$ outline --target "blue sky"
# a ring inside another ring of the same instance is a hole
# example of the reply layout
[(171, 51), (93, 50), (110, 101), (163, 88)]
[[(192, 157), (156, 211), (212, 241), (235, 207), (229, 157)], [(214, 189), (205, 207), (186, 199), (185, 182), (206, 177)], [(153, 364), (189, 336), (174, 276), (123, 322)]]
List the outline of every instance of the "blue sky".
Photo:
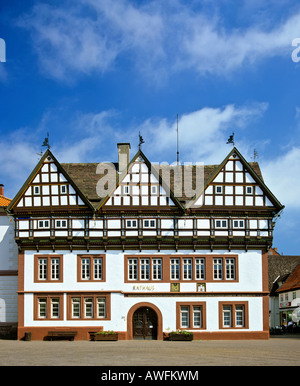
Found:
[[(292, 45), (293, 40), (300, 37), (300, 3), (295, 0), (271, 0), (267, 2), (255, 0), (202, 1), (94, 0), (27, 1), (11, 0), (0, 3), (0, 36), (6, 43), (6, 62), (0, 62), (0, 183), (5, 184), (5, 195), (13, 198), (37, 162), (44, 137), (49, 131), (51, 150), (60, 162), (84, 162), (117, 161), (117, 142), (130, 142), (132, 155), (137, 151), (139, 130), (145, 141), (142, 149), (152, 162), (176, 162), (176, 117), (179, 116), (180, 160), (186, 162), (220, 163), (232, 148), (226, 143), (230, 134), (234, 131), (236, 146), (248, 161), (252, 161), (255, 148), (266, 184), (286, 207), (275, 228), (274, 246), (283, 254), (300, 254), (300, 202), (299, 198), (300, 184), (300, 63), (292, 59), (292, 52), (298, 48)], [(300, 53), (294, 51), (294, 58), (300, 57)]]

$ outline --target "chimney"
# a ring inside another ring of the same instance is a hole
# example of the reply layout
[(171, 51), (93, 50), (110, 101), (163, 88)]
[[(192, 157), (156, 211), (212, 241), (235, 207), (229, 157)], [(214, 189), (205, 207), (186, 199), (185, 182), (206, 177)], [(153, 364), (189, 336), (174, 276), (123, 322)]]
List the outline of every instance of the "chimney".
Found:
[(0, 184), (0, 196), (4, 196), (4, 185), (2, 184)]
[(119, 173), (122, 173), (126, 168), (130, 161), (130, 143), (119, 143), (117, 144), (118, 150), (118, 169)]

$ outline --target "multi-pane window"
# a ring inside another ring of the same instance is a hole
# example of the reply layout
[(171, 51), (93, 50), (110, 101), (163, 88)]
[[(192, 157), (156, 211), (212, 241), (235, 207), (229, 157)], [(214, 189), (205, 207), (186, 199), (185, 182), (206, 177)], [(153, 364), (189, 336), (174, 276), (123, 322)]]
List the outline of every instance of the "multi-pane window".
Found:
[(237, 257), (232, 255), (229, 257), (212, 255), (200, 256), (188, 255), (190, 256), (166, 256), (160, 257), (148, 255), (144, 256), (133, 255), (135, 256), (125, 256), (125, 282), (132, 281), (156, 281), (160, 280), (172, 283), (176, 281), (185, 282), (200, 282), (227, 281), (238, 281), (238, 264)]
[(150, 278), (150, 259), (140, 259), (140, 279), (143, 280), (149, 280)]
[(232, 327), (232, 306), (228, 305), (224, 306), (223, 307), (223, 327), (228, 328)]
[(51, 301), (51, 318), (59, 318), (60, 314), (60, 299), (58, 298), (52, 298)]
[(214, 279), (218, 280), (222, 280), (223, 278), (223, 263), (222, 258), (214, 258), (213, 261), (213, 265)]
[(228, 224), (227, 220), (215, 220), (215, 228), (227, 228)]
[(160, 259), (152, 259), (152, 279), (155, 280), (161, 280), (162, 278), (162, 260)]
[(39, 280), (47, 280), (47, 258), (40, 258), (38, 261), (39, 276)]
[(170, 262), (171, 278), (173, 280), (179, 280), (180, 278), (180, 259), (176, 258), (172, 258), (171, 260), (170, 258)]
[(102, 258), (95, 258), (94, 261), (94, 279), (97, 280), (102, 280)]
[(104, 298), (97, 298), (97, 317), (100, 318), (105, 318), (106, 316), (106, 299)]
[(226, 275), (226, 279), (229, 280), (234, 280), (235, 278), (235, 259), (231, 258), (227, 258), (225, 259)]
[(45, 320), (58, 319), (62, 319), (62, 316), (61, 307), (63, 299), (61, 295), (45, 295), (41, 296), (39, 295), (35, 295), (34, 297), (35, 307), (34, 318), (37, 320)]
[(56, 258), (51, 258), (51, 279), (54, 280), (59, 280), (60, 276), (60, 259)]
[(189, 258), (185, 259), (184, 257), (183, 262), (183, 279), (186, 280), (191, 280), (192, 278), (193, 271), (192, 268), (192, 259)]
[(92, 318), (93, 316), (93, 298), (85, 298), (84, 301), (84, 317), (87, 318)]
[(195, 261), (195, 271), (196, 279), (199, 280), (204, 280), (205, 278), (205, 259), (203, 258), (196, 258)]
[(155, 228), (156, 226), (156, 221), (154, 220), (144, 220), (143, 224), (144, 228)]
[(180, 317), (181, 323), (180, 321), (181, 328), (189, 328), (189, 306), (181, 306)]
[(78, 255), (78, 281), (105, 281), (105, 255), (98, 256), (100, 255)]
[(46, 318), (47, 316), (47, 298), (39, 298), (38, 301), (38, 317), (41, 318)]
[(50, 226), (50, 221), (48, 220), (39, 220), (38, 223), (38, 228), (49, 228)]
[(138, 280), (138, 260), (136, 259), (129, 259), (128, 262), (128, 279), (131, 280)]
[(58, 281), (62, 281), (62, 256), (47, 255), (49, 256), (35, 256), (35, 282), (44, 281), (51, 282)]
[(81, 279), (84, 280), (90, 280), (90, 258), (82, 258), (81, 263)]
[(126, 220), (126, 227), (129, 228), (137, 228), (137, 220)]
[(247, 311), (248, 307), (248, 303), (246, 302), (241, 303), (241, 302), (234, 303), (224, 302), (226, 303), (221, 303), (220, 313), (221, 311), (222, 313), (222, 323), (220, 327), (221, 328), (248, 328), (248, 313)]
[(188, 303), (184, 302), (183, 303), (179, 302), (176, 306), (177, 319), (176, 328), (181, 329), (206, 329), (205, 314), (205, 302)]
[(244, 228), (244, 220), (233, 220), (233, 228)]
[(70, 300), (71, 308), (71, 319), (104, 319), (108, 318), (107, 309), (107, 302), (108, 296), (100, 296), (96, 295), (88, 296), (81, 295), (83, 296), (72, 296)]
[(67, 220), (56, 220), (55, 223), (55, 227), (58, 228), (66, 228), (67, 226)]

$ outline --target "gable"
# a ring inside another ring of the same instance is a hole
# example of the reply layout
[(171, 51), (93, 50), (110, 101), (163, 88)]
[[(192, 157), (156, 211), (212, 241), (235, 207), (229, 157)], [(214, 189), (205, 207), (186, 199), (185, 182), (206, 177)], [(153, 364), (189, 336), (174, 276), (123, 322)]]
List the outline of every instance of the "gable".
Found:
[(194, 206), (214, 207), (218, 207), (257, 208), (275, 208), (282, 209), (283, 207), (265, 185), (261, 177), (253, 170), (260, 171), (257, 164), (250, 165), (241, 155), (235, 147), (211, 177), (207, 183), (204, 190), (201, 195), (195, 202)]
[(61, 167), (58, 162), (48, 149), (17, 195), (11, 204), (8, 209), (31, 210), (37, 209), (40, 210), (54, 210), (63, 208), (65, 209), (69, 207), (74, 208), (85, 208), (90, 205), (73, 182)]
[(128, 166), (117, 182), (116, 186), (113, 190), (101, 203), (100, 207), (105, 208), (119, 207), (146, 208), (156, 208), (160, 207), (165, 208), (171, 208), (182, 207), (170, 190), (167, 184), (165, 184), (157, 171), (151, 165), (143, 153), (139, 151)]

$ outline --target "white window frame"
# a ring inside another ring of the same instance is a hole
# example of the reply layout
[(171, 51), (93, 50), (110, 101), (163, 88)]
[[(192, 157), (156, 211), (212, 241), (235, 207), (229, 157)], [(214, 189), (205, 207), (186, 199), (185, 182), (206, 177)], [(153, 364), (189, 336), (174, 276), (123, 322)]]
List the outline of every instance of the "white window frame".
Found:
[(205, 280), (205, 258), (195, 258), (195, 279), (198, 280)]
[(100, 258), (94, 258), (93, 261), (93, 274), (94, 280), (102, 280), (103, 276), (103, 260), (100, 256)]
[(213, 276), (214, 280), (223, 280), (223, 259), (221, 258), (213, 258)]
[(41, 229), (49, 229), (50, 227), (50, 220), (37, 220), (38, 228)]
[[(246, 195), (252, 195), (254, 191), (254, 187), (252, 186), (245, 186), (245, 191)], [(249, 193), (248, 190), (248, 189), (250, 189)]]
[(33, 194), (36, 195), (40, 195), (41, 191), (41, 186), (35, 186), (34, 184), (33, 189)]
[(97, 317), (100, 318), (106, 318), (106, 298), (97, 298)]
[(226, 219), (216, 219), (215, 222), (215, 228), (218, 229), (227, 229), (228, 227), (228, 220)]
[(150, 280), (150, 259), (148, 258), (141, 258), (140, 261), (140, 280)]
[(154, 219), (144, 219), (143, 222), (143, 227), (146, 228), (156, 228), (156, 220)]
[(60, 278), (60, 259), (58, 258), (51, 258), (51, 280), (59, 280)]
[(193, 328), (202, 328), (202, 306), (192, 306), (193, 308)]
[(171, 258), (170, 261), (170, 279), (173, 280), (180, 280), (180, 271), (181, 273), (180, 266), (180, 258)]
[(136, 258), (132, 258), (128, 259), (128, 280), (138, 280), (138, 259)]
[(222, 313), (223, 311), (223, 328), (232, 328), (232, 306), (230, 305), (224, 305), (223, 308)]
[(47, 258), (39, 258), (38, 260), (38, 264), (39, 280), (47, 280), (47, 276), (48, 262)]
[(182, 268), (183, 274), (183, 280), (192, 280), (193, 278), (193, 259), (191, 258), (183, 258), (182, 260), (183, 270)]
[(222, 185), (218, 185), (216, 186), (215, 187), (215, 194), (219, 194), (217, 195), (222, 194), (223, 194), (223, 186)]
[(61, 219), (63, 220), (55, 220), (55, 228), (67, 228), (67, 220), (65, 219)]
[(72, 318), (76, 319), (80, 319), (81, 317), (81, 299), (77, 297), (73, 297), (75, 298), (72, 298)]
[(225, 272), (226, 270), (225, 276), (226, 280), (235, 280), (236, 272), (236, 262), (234, 258), (225, 258)]
[(187, 306), (180, 306), (180, 327), (183, 328), (189, 328), (189, 316), (190, 308), (187, 304)]
[(91, 259), (89, 258), (82, 258), (81, 261), (81, 279), (84, 280), (90, 280), (91, 274), (90, 270), (91, 268)]
[(134, 219), (131, 220), (131, 219), (127, 220), (126, 221), (126, 228), (137, 228), (138, 226), (138, 220)]
[(238, 228), (244, 228), (245, 226), (245, 220), (241, 219), (233, 219), (232, 222), (233, 224), (233, 228), (237, 229)]
[(51, 318), (56, 319), (58, 319), (60, 316), (60, 299), (58, 298), (51, 298)]
[[(47, 298), (38, 298), (38, 317), (41, 319), (46, 319), (47, 317)], [(42, 307), (44, 308), (42, 312), (41, 313)]]
[(162, 280), (162, 259), (160, 258), (152, 258), (152, 280)]

